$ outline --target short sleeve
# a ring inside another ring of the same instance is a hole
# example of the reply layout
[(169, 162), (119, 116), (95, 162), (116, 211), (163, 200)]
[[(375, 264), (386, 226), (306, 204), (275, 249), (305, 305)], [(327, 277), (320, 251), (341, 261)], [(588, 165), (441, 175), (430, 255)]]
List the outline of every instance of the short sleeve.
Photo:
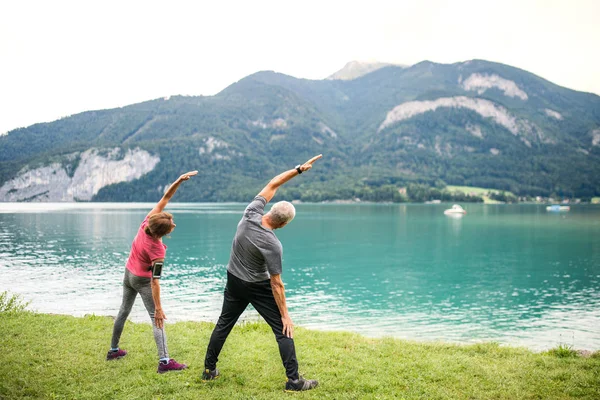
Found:
[(256, 196), (252, 202), (246, 207), (244, 214), (247, 218), (251, 214), (257, 214), (264, 215), (264, 207), (266, 206), (267, 202), (265, 198), (261, 196)]
[(153, 244), (147, 251), (148, 256), (151, 261), (156, 259), (165, 258), (166, 254), (166, 250), (163, 244), (159, 242), (157, 243), (153, 243)]
[(281, 245), (274, 245), (267, 250), (263, 250), (263, 255), (265, 259), (265, 263), (268, 271), (270, 275), (278, 275), (282, 273), (282, 256), (283, 251)]

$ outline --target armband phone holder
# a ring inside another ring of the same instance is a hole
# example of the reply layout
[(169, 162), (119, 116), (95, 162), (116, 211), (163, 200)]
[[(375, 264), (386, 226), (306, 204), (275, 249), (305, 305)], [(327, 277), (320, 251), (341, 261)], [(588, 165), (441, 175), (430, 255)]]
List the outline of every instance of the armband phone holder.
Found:
[(162, 272), (162, 268), (164, 264), (163, 262), (156, 262), (153, 264), (152, 271), (152, 277), (155, 279), (160, 279), (161, 277)]

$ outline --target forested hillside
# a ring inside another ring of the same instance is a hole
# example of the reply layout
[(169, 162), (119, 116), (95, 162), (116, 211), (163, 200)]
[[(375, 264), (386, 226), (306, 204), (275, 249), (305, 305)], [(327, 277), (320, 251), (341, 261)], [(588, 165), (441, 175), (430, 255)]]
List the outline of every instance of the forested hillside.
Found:
[[(126, 162), (129, 149), (149, 153), (140, 159), (160, 159), (152, 170), (135, 179), (117, 177), (94, 192), (92, 201), (155, 201), (166, 185), (188, 169), (201, 171), (194, 183), (178, 194), (178, 201), (247, 201), (274, 175), (322, 152), (325, 156), (311, 172), (287, 184), (280, 193), (281, 198), (314, 201), (357, 198), (375, 201), (423, 200), (409, 197), (427, 187), (443, 188), (447, 184), (489, 187), (524, 195), (587, 197), (600, 195), (600, 97), (563, 88), (523, 70), (496, 63), (476, 60), (448, 65), (423, 62), (410, 67), (388, 66), (351, 80), (304, 80), (272, 72), (258, 72), (235, 83), (213, 97), (174, 96), (110, 110), (90, 111), (52, 122), (15, 130), (0, 138), (0, 185), (4, 185), (4, 201), (52, 200), (35, 193), (33, 178), (49, 179), (41, 167), (53, 165), (52, 174), (63, 170), (71, 178), (87, 174), (102, 160)], [(30, 195), (21, 194), (27, 184)], [(407, 192), (397, 190), (408, 186)]]

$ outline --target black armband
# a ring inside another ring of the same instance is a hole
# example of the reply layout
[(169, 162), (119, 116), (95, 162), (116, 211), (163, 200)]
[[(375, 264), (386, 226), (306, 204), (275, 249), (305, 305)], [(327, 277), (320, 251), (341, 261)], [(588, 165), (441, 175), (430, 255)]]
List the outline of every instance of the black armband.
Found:
[(155, 279), (159, 279), (161, 278), (162, 268), (164, 264), (163, 262), (155, 262), (152, 267), (152, 278)]

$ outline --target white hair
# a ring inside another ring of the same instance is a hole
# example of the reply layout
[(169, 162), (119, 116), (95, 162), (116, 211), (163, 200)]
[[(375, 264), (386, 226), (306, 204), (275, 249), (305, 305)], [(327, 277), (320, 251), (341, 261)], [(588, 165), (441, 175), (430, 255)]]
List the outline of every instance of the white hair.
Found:
[(294, 205), (289, 202), (285, 201), (281, 201), (274, 204), (268, 214), (269, 214), (270, 219), (276, 227), (280, 227), (289, 222), (295, 217), (295, 209)]

